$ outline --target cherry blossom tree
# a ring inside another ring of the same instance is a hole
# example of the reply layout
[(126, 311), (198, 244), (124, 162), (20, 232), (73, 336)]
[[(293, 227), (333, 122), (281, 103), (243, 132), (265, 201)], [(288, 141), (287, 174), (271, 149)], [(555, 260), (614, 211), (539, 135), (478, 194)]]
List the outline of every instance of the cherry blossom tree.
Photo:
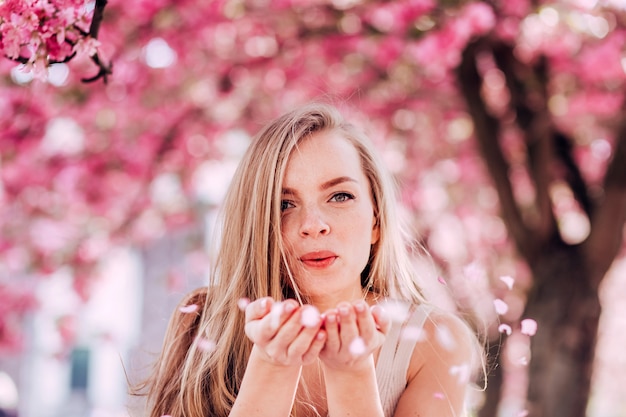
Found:
[[(623, 93), (626, 76), (626, 8), (621, 0), (485, 1), (248, 0), (174, 1), (0, 0), (0, 52), (7, 58), (0, 62), (0, 186), (0, 344), (4, 350), (19, 346), (19, 319), (35, 302), (28, 288), (51, 272), (71, 268), (77, 293), (88, 299), (97, 260), (118, 243), (144, 244), (175, 228), (193, 225), (213, 199), (205, 192), (212, 161), (225, 157), (232, 141), (252, 133), (273, 116), (306, 100), (323, 96), (345, 107), (367, 128), (402, 185), (402, 197), (420, 237), (432, 253), (461, 307), (492, 323), (493, 359), (510, 333), (532, 337), (527, 408), (518, 410), (531, 416), (583, 416), (588, 397), (600, 307), (597, 290), (614, 259), (624, 254), (623, 233), (626, 214), (626, 124)], [(483, 416), (495, 415), (500, 391), (502, 366), (491, 366)]]

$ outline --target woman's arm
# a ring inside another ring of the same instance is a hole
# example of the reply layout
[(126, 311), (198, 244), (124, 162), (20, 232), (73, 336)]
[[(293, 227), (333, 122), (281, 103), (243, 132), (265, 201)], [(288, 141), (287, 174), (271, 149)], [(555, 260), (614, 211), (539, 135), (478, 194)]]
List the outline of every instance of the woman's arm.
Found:
[(351, 305), (347, 303), (342, 303), (334, 310), (326, 313), (325, 326), (328, 340), (320, 355), (322, 360), (326, 389), (328, 409), (328, 414), (333, 417), (356, 416), (380, 417), (384, 416), (377, 385), (375, 367), (373, 354), (382, 344), (390, 326), (390, 322), (379, 307), (375, 307), (371, 310), (364, 301), (359, 301)]
[(440, 417), (458, 417), (466, 415), (464, 408), (467, 391), (479, 361), (479, 346), (470, 328), (457, 317), (451, 314), (443, 313), (431, 313), (424, 325), (425, 338), (417, 342), (410, 362), (407, 388), (401, 395), (393, 417), (435, 416)]
[(269, 297), (250, 303), (246, 308), (246, 334), (254, 344), (239, 391), (230, 414), (231, 417), (245, 416), (268, 417), (289, 416), (294, 400), (302, 367), (316, 359), (324, 344), (326, 333), (320, 329), (322, 322), (318, 312), (311, 306), (299, 307), (293, 299), (278, 304)]

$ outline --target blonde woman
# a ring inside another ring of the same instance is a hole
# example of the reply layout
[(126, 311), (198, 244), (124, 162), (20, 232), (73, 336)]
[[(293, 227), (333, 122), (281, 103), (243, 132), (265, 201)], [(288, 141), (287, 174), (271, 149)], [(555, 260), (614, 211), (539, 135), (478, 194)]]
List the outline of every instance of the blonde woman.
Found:
[(417, 287), (405, 240), (396, 217), (393, 184), (362, 132), (344, 120), (336, 107), (316, 102), (285, 114), (262, 129), (252, 142), (233, 179), (223, 207), (220, 244), (208, 287), (197, 290), (183, 300), (171, 319), (160, 358), (148, 383), (149, 416), (196, 417), (364, 416), (379, 417), (438, 416), (463, 416), (465, 393), (478, 357), (476, 338), (460, 318), (431, 308)]

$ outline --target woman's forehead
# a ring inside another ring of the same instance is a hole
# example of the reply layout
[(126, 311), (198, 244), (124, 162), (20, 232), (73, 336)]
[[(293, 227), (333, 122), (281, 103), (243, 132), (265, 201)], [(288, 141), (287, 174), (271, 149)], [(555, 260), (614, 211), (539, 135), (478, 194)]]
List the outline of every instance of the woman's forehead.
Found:
[(330, 131), (316, 133), (301, 141), (293, 150), (289, 156), (283, 182), (283, 187), (291, 188), (297, 184), (314, 180), (325, 183), (338, 178), (350, 179), (360, 182), (366, 179), (359, 152), (352, 142), (339, 132)]

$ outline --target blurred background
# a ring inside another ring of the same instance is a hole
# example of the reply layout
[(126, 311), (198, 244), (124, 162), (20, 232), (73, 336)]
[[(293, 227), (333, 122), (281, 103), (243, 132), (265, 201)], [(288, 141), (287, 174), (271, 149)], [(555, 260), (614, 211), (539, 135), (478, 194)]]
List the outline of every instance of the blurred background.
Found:
[(485, 338), (489, 364), (486, 388), (469, 397), (477, 416), (626, 417), (626, 263), (624, 242), (626, 213), (626, 4), (624, 0), (493, 1), (449, 0), (249, 0), (23, 1), (0, 0), (0, 263), (0, 415), (27, 417), (88, 416), (142, 416), (142, 399), (128, 396), (128, 388), (146, 376), (159, 350), (170, 313), (187, 291), (205, 284), (215, 215), (238, 161), (258, 129), (280, 113), (316, 98), (333, 102), (369, 134), (398, 182), (403, 215), (431, 256), (415, 259), (426, 293), (434, 302), (464, 315)]

